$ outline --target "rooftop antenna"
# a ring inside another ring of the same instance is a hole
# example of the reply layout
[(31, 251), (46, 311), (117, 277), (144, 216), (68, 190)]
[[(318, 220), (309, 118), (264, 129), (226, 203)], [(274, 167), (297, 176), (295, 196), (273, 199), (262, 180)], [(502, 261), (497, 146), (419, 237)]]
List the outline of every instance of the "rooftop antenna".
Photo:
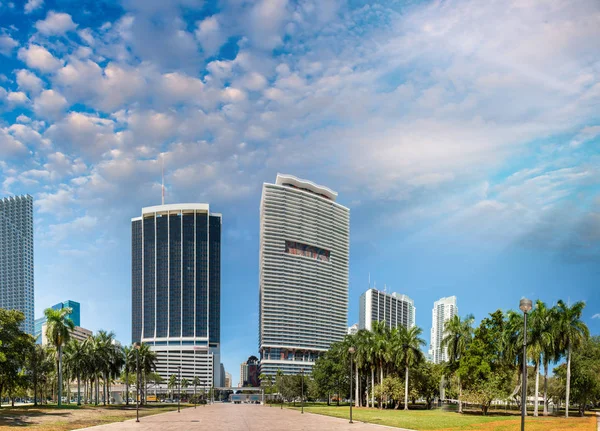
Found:
[(385, 283), (384, 284), (384, 293), (387, 293), (387, 287)]
[(370, 290), (371, 287), (370, 273), (370, 271), (368, 274), (368, 284)]
[(164, 205), (165, 192), (164, 183), (164, 158), (161, 154), (161, 191), (162, 205)]

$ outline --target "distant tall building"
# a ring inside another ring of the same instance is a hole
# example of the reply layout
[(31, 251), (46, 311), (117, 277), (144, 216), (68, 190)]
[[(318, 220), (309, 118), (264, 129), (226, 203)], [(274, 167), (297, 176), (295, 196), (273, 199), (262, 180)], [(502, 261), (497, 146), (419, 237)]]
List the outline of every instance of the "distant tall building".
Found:
[(210, 213), (208, 204), (187, 203), (163, 205), (143, 208), (141, 217), (132, 218), (132, 341), (148, 344), (158, 355), (157, 372), (166, 379), (181, 367), (181, 375), (189, 380), (196, 376), (212, 385), (220, 385), (220, 296), (221, 232), (222, 218), (220, 214)]
[(347, 331), (349, 244), (349, 209), (336, 202), (337, 193), (326, 187), (288, 175), (278, 174), (275, 184), (264, 183), (262, 193), (260, 212), (259, 290), (259, 335), (260, 373), (274, 376), (279, 368), (285, 374), (298, 374), (303, 367), (306, 373), (310, 373), (317, 357), (327, 351), (332, 343), (343, 339)]
[(232, 387), (232, 377), (231, 373), (227, 372), (225, 372), (225, 387)]
[(347, 334), (350, 335), (354, 335), (358, 333), (359, 328), (359, 324), (357, 323), (356, 323), (349, 327), (348, 326)]
[(28, 195), (0, 199), (0, 308), (18, 310), (24, 313), (25, 317), (23, 324), (23, 330), (32, 335), (34, 334), (34, 252), (33, 229), (33, 198)]
[(441, 346), (444, 335), (444, 328), (445, 322), (452, 318), (453, 316), (458, 314), (456, 296), (442, 298), (435, 302), (432, 311), (432, 323), (429, 355), (432, 361), (436, 364), (443, 362), (448, 361), (447, 348), (442, 348)]
[[(80, 342), (84, 341), (93, 335), (92, 331), (85, 328), (79, 326), (75, 326), (71, 334), (71, 338), (76, 340)], [(42, 325), (38, 344), (40, 344), (44, 346), (48, 345), (48, 340), (46, 334), (47, 326), (47, 322), (44, 322)]]
[(248, 381), (248, 365), (246, 361), (240, 364), (240, 378), (239, 387), (243, 387), (244, 386), (244, 382)]
[(225, 387), (225, 369), (223, 363), (221, 363), (220, 366), (220, 381), (218, 386), (221, 387)]
[(370, 288), (361, 295), (359, 306), (359, 329), (366, 329), (371, 331), (373, 322), (380, 322), (385, 321), (390, 328), (397, 327), (401, 325), (405, 327), (410, 328), (415, 325), (416, 311), (413, 300), (407, 296), (402, 294), (382, 292), (374, 288)]
[[(48, 308), (56, 310), (60, 310), (64, 308), (71, 308), (72, 312), (67, 317), (73, 322), (76, 327), (81, 327), (80, 308), (80, 303), (72, 300), (68, 300), (66, 301), (58, 303)], [(36, 344), (42, 344), (42, 328), (46, 321), (46, 317), (44, 316), (35, 320), (34, 325), (34, 337), (36, 337)]]

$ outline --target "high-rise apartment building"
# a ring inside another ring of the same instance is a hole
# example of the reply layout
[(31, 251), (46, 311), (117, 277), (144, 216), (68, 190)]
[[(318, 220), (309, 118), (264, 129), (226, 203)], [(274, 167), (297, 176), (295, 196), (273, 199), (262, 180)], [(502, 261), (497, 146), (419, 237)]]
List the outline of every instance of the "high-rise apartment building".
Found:
[(266, 182), (263, 186), (260, 210), (259, 291), (259, 346), (261, 373), (274, 376), (279, 368), (284, 374), (299, 374), (304, 367), (305, 373), (310, 373), (317, 357), (327, 351), (332, 343), (343, 339), (347, 331), (349, 244), (349, 209), (336, 202), (337, 193), (326, 187), (288, 175), (278, 174), (274, 185)]
[(161, 205), (143, 208), (141, 217), (132, 218), (132, 341), (146, 343), (158, 354), (157, 371), (165, 380), (181, 368), (181, 376), (190, 380), (197, 376), (204, 382), (213, 386), (220, 384), (220, 293), (221, 232), (222, 218), (220, 214), (210, 213), (208, 204), (189, 203)]
[(432, 323), (429, 356), (434, 363), (438, 364), (442, 362), (448, 361), (447, 347), (443, 349), (441, 346), (444, 335), (444, 330), (445, 322), (452, 318), (453, 316), (458, 314), (456, 296), (442, 298), (435, 302), (432, 311)]
[[(73, 322), (76, 327), (80, 327), (81, 323), (80, 312), (80, 303), (70, 300), (66, 300), (68, 301), (60, 302), (50, 307), (55, 310), (60, 310), (64, 308), (71, 308), (71, 314), (68, 315), (68, 318)], [(45, 316), (35, 319), (34, 326), (34, 337), (36, 337), (36, 344), (42, 344), (42, 328), (46, 321), (47, 320)]]
[(23, 324), (23, 330), (32, 335), (34, 334), (34, 253), (33, 230), (33, 198), (28, 195), (0, 199), (0, 308), (18, 310), (24, 313), (25, 317)]
[(227, 372), (225, 372), (225, 385), (223, 386), (230, 388), (228, 387), (232, 387), (232, 377), (231, 373)]
[(359, 329), (365, 329), (371, 331), (373, 322), (384, 322), (391, 328), (397, 327), (401, 325), (407, 328), (411, 328), (415, 325), (416, 311), (413, 300), (404, 294), (382, 292), (374, 288), (370, 288), (360, 296), (359, 311)]
[(356, 323), (347, 328), (347, 334), (350, 335), (355, 335), (358, 333), (359, 329), (359, 325), (360, 324)]

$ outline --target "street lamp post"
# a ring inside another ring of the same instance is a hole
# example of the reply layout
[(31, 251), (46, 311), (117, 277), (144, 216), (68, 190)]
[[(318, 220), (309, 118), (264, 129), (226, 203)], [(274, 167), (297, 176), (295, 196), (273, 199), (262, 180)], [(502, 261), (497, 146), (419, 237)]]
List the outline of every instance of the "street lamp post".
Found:
[(134, 345), (136, 352), (136, 422), (139, 422), (139, 407), (140, 389), (139, 391), (140, 384), (139, 361), (139, 350), (141, 346), (139, 342), (134, 343)]
[(180, 409), (181, 391), (181, 366), (178, 366), (178, 413), (180, 413)]
[(353, 397), (352, 390), (353, 392), (353, 386), (352, 388), (353, 383), (352, 379), (353, 375), (353, 355), (355, 352), (355, 347), (351, 346), (348, 350), (348, 351), (350, 355), (350, 418), (349, 423), (353, 423), (352, 417)]
[(197, 381), (195, 375), (194, 378), (194, 408), (196, 409), (197, 400), (196, 393)]
[(302, 386), (301, 401), (301, 412), (303, 415), (304, 411), (304, 368), (301, 368), (302, 377), (302, 381), (301, 388)]
[(527, 355), (526, 351), (527, 341), (527, 317), (528, 313), (532, 308), (532, 301), (523, 297), (520, 301), (519, 309), (524, 313), (523, 350), (522, 390), (522, 397), (521, 426), (521, 431), (525, 431), (526, 402), (527, 398)]

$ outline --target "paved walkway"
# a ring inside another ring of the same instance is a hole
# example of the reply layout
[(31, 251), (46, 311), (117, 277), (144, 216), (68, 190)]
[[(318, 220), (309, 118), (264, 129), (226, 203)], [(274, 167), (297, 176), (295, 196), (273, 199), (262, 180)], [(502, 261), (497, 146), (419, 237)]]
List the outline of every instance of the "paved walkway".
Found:
[(257, 405), (242, 404), (238, 405), (226, 403), (183, 409), (181, 413), (171, 412), (141, 418), (139, 424), (132, 420), (88, 428), (85, 430), (103, 431), (120, 430), (167, 431), (203, 430), (222, 431), (326, 431), (383, 431), (387, 430), (406, 431), (401, 429), (356, 422), (349, 425), (348, 420), (307, 413), (302, 414), (295, 410)]

